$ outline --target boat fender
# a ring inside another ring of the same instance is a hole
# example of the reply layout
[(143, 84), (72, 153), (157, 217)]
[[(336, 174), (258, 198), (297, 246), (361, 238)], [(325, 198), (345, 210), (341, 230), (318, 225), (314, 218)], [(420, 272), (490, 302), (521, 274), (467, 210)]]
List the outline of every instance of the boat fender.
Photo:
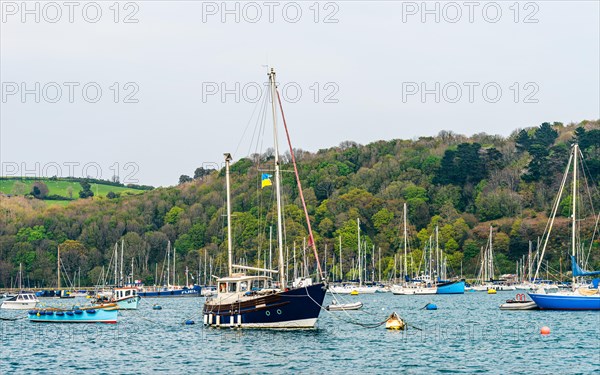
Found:
[(57, 314), (55, 315), (60, 316), (64, 316), (64, 313), (60, 311), (59, 311), (55, 313)]
[(73, 311), (67, 311), (66, 314), (70, 316), (73, 316), (74, 315)]
[(186, 320), (185, 323), (185, 325), (192, 325), (196, 323), (192, 320)]
[(79, 315), (82, 314), (82, 310), (75, 310), (74, 313), (75, 314)]
[(45, 314), (50, 316), (55, 314), (54, 313), (53, 311), (52, 311), (46, 311)]
[(34, 315), (37, 314), (37, 311), (35, 310), (31, 310), (27, 313), (30, 315)]
[(428, 305), (427, 303), (426, 310), (437, 310), (438, 308), (436, 304), (430, 303)]
[(92, 309), (88, 310), (85, 311), (89, 314), (95, 314), (96, 312), (96, 310)]

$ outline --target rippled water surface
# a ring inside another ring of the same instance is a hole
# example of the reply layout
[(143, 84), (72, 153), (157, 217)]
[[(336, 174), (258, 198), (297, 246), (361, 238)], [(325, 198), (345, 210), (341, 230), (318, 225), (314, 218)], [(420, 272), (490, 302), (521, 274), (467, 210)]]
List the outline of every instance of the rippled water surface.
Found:
[[(528, 374), (585, 374), (600, 373), (600, 312), (502, 311), (497, 308), (505, 299), (513, 297), (514, 293), (505, 292), (494, 295), (475, 293), (453, 296), (395, 296), (390, 293), (344, 297), (349, 301), (361, 300), (366, 305), (362, 311), (331, 313), (323, 310), (316, 330), (290, 331), (211, 329), (202, 328), (200, 313), (204, 298), (174, 299), (144, 299), (138, 311), (121, 311), (117, 325), (94, 324), (88, 325), (31, 323), (24, 319), (13, 321), (0, 321), (0, 374), (19, 373), (94, 373), (133, 374), (163, 372), (172, 374), (185, 373), (328, 373), (336, 374), (385, 373), (417, 374), (430, 373), (498, 374), (503, 373)], [(383, 327), (365, 328), (349, 322), (375, 323), (383, 321), (393, 311), (397, 311), (413, 327), (405, 332), (386, 331)], [(27, 313), (2, 310), (0, 317), (22, 317)], [(429, 311), (422, 309), (427, 302), (437, 303), (438, 311)], [(538, 332), (543, 325), (551, 328), (551, 335), (543, 336)], [(181, 324), (188, 319), (196, 320), (195, 326)], [(159, 303), (164, 310), (152, 310), (153, 303)], [(332, 298), (327, 295), (325, 304)]]

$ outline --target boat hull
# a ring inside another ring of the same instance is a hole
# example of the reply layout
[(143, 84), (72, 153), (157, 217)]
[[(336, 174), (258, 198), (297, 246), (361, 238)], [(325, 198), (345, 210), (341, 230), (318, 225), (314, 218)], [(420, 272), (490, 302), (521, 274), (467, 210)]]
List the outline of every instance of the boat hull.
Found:
[(339, 311), (356, 310), (360, 309), (364, 306), (362, 302), (355, 302), (357, 303), (337, 304), (331, 304), (325, 308), (328, 310), (331, 311)]
[(123, 310), (136, 310), (138, 309), (141, 298), (140, 296), (132, 296), (115, 302), (117, 303), (118, 309)]
[(118, 310), (111, 310), (99, 309), (97, 310), (85, 310), (78, 314), (69, 315), (66, 311), (62, 312), (62, 315), (57, 314), (55, 310), (51, 315), (47, 315), (44, 310), (41, 310), (35, 314), (30, 314), (28, 319), (32, 322), (41, 323), (107, 323), (112, 324), (117, 323)]
[(201, 287), (195, 285), (194, 288), (188, 289), (165, 290), (153, 291), (139, 291), (138, 295), (142, 297), (157, 298), (187, 297), (197, 297), (201, 296)]
[(506, 310), (529, 310), (538, 309), (538, 307), (535, 302), (531, 301), (507, 301), (507, 302), (501, 305), (499, 309)]
[(545, 310), (600, 310), (600, 295), (585, 296), (579, 295), (544, 294), (532, 293), (527, 293), (540, 309)]
[(400, 287), (402, 288), (398, 288), (392, 289), (392, 293), (395, 295), (433, 295), (437, 294), (437, 288), (435, 287)]
[(463, 281), (454, 281), (456, 282), (452, 282), (443, 284), (438, 284), (437, 286), (437, 290), (436, 294), (464, 294), (465, 290), (465, 282)]
[(1, 309), (14, 310), (28, 310), (35, 307), (37, 305), (37, 301), (4, 301), (0, 306)]
[(316, 324), (326, 292), (324, 284), (320, 283), (309, 286), (249, 299), (242, 302), (221, 304), (209, 300), (205, 303), (203, 311), (203, 321), (206, 326), (221, 327), (262, 328), (314, 328)]

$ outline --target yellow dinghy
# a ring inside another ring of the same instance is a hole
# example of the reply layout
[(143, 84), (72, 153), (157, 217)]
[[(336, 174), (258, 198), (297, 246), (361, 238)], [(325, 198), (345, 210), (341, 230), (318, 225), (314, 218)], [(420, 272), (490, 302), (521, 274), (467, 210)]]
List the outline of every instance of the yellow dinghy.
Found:
[(401, 330), (405, 330), (406, 329), (406, 325), (404, 321), (400, 318), (396, 312), (393, 312), (387, 320), (385, 324), (386, 325), (386, 329)]

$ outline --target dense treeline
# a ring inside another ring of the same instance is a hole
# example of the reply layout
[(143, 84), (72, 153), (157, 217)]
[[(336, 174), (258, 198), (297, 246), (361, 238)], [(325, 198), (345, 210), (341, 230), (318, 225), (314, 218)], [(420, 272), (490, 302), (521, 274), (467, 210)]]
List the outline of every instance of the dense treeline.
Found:
[[(348, 142), (313, 153), (295, 150), (306, 199), (319, 250), (323, 256), (327, 246), (329, 270), (339, 274), (338, 266), (333, 267), (332, 249), (339, 265), (339, 242), (341, 237), (345, 275), (351, 278), (350, 266), (357, 249), (356, 218), (360, 219), (370, 271), (376, 256), (375, 270), (387, 278), (392, 272), (395, 254), (403, 247), (402, 218), (403, 202), (408, 206), (409, 236), (414, 270), (418, 264), (424, 247), (438, 225), (440, 247), (447, 256), (451, 273), (473, 275), (478, 269), (480, 247), (486, 243), (490, 224), (494, 227), (496, 264), (500, 273), (514, 273), (515, 262), (528, 251), (528, 243), (542, 234), (574, 141), (578, 142), (585, 157), (587, 171), (593, 182), (600, 176), (600, 121), (576, 124), (545, 123), (539, 126), (516, 131), (508, 138), (482, 133), (467, 137), (443, 130), (438, 136), (407, 140), (380, 141), (365, 145)], [(73, 201), (65, 207), (46, 206), (44, 202), (18, 197), (1, 197), (0, 256), (0, 287), (8, 286), (22, 262), (31, 287), (56, 285), (56, 248), (61, 245), (61, 258), (68, 275), (81, 270), (82, 285), (96, 283), (103, 267), (108, 267), (115, 242), (123, 240), (128, 273), (133, 258), (135, 278), (153, 284), (156, 268), (161, 271), (169, 240), (177, 250), (177, 267), (181, 282), (186, 266), (196, 274), (200, 262), (212, 258), (213, 274), (224, 272), (226, 259), (224, 172), (198, 168), (193, 178), (182, 174), (178, 186), (151, 190), (141, 195)], [(269, 247), (269, 227), (275, 228), (273, 187), (260, 188), (261, 172), (272, 167), (272, 149), (263, 154), (237, 160), (232, 167), (233, 240), (236, 261), (262, 266)], [(283, 172), (286, 244), (291, 258), (295, 243), (298, 260), (302, 258), (302, 243), (307, 234), (293, 173)], [(570, 199), (568, 195), (562, 199), (547, 258), (554, 269), (568, 268)], [(582, 221), (582, 238), (589, 238), (596, 221), (591, 216)], [(600, 270), (600, 253), (594, 251), (589, 266)], [(591, 197), (597, 202), (596, 183), (592, 183)], [(282, 159), (289, 165), (289, 154)], [(291, 170), (291, 166), (283, 165), (282, 170)]]

